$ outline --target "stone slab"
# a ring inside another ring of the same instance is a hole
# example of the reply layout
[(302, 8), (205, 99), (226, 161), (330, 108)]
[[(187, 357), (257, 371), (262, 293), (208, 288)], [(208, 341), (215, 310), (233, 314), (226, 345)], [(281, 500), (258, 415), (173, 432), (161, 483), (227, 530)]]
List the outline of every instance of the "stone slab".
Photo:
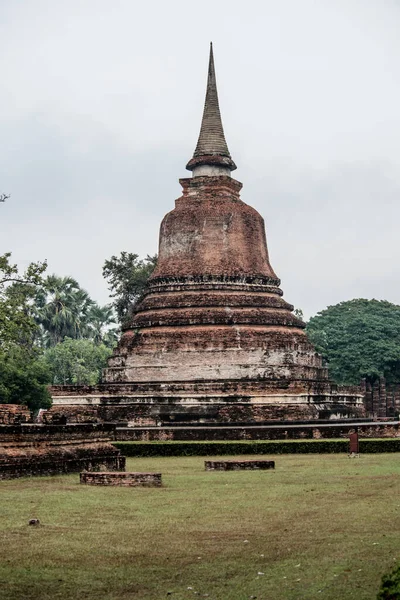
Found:
[(275, 461), (257, 460), (241, 460), (236, 461), (230, 460), (232, 461), (205, 461), (205, 470), (209, 471), (214, 470), (224, 471), (233, 470), (266, 470), (275, 468)]
[(80, 472), (80, 483), (88, 485), (118, 486), (127, 487), (162, 487), (162, 477), (161, 473), (148, 473), (126, 472), (85, 472)]

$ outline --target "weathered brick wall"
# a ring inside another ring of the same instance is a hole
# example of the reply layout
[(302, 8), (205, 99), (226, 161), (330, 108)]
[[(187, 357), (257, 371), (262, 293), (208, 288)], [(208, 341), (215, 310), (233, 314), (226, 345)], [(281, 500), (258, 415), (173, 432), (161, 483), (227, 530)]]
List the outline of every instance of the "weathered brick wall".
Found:
[(161, 473), (156, 473), (112, 472), (82, 472), (80, 475), (80, 483), (90, 485), (116, 486), (129, 487), (161, 487), (162, 483), (162, 477)]
[(116, 403), (115, 405), (111, 400), (109, 404), (105, 402), (98, 405), (90, 405), (86, 404), (78, 405), (64, 405), (54, 404), (48, 411), (43, 412), (42, 419), (43, 423), (47, 424), (86, 423), (113, 423), (139, 425), (157, 425), (157, 415), (151, 415), (152, 409), (150, 405)]
[(287, 424), (270, 426), (246, 426), (204, 427), (200, 426), (192, 427), (152, 427), (116, 428), (115, 433), (115, 440), (120, 441), (210, 441), (233, 440), (276, 440), (311, 439), (348, 438), (350, 433), (357, 432), (361, 438), (391, 438), (400, 437), (400, 423), (388, 424), (383, 422), (361, 424), (353, 423), (317, 424), (291, 426)]
[(366, 410), (368, 414), (377, 417), (386, 418), (392, 418), (400, 414), (400, 384), (388, 384), (384, 378), (379, 378), (373, 383), (364, 381), (363, 384), (365, 396)]
[(205, 274), (263, 276), (278, 279), (269, 262), (263, 219), (255, 209), (240, 200), (241, 183), (231, 177), (200, 177), (180, 179), (184, 194), (175, 202), (175, 208), (164, 217), (160, 230), (159, 259), (152, 278), (156, 279), (160, 277), (201, 276)]
[(120, 470), (125, 468), (125, 459), (120, 453), (110, 442), (113, 430), (112, 426), (100, 425), (74, 425), (54, 426), (21, 424), (23, 425), (0, 425), (0, 479), (5, 479), (36, 475), (50, 475), (71, 472), (78, 472), (84, 469), (91, 470)]
[(0, 404), (0, 424), (8, 425), (9, 424), (28, 423), (31, 419), (30, 411), (26, 407), (18, 405), (6, 404)]
[(266, 421), (297, 420), (318, 420), (319, 418), (344, 417), (358, 418), (364, 416), (364, 409), (362, 403), (356, 405), (357, 398), (353, 404), (347, 405), (338, 401), (327, 403), (304, 398), (303, 402), (290, 401), (287, 397), (283, 397), (281, 405), (278, 398), (275, 403), (263, 403), (261, 398), (249, 398), (247, 402), (243, 402), (243, 396), (237, 402), (227, 401), (221, 403), (221, 397), (209, 397), (191, 396), (181, 402), (154, 397), (131, 399), (125, 404), (91, 407), (89, 412), (86, 405), (69, 407), (62, 405), (54, 405), (43, 417), (43, 421), (47, 423), (74, 422), (114, 422), (121, 425), (126, 424), (137, 426), (188, 423), (234, 423), (247, 422), (262, 423)]
[(65, 443), (86, 442), (102, 442), (107, 443), (113, 436), (115, 425), (111, 423), (101, 423), (93, 424), (89, 423), (81, 424), (77, 423), (58, 425), (36, 424), (26, 424), (6, 425), (0, 425), (0, 443), (11, 442), (18, 444), (23, 443), (35, 445), (45, 443), (56, 445)]

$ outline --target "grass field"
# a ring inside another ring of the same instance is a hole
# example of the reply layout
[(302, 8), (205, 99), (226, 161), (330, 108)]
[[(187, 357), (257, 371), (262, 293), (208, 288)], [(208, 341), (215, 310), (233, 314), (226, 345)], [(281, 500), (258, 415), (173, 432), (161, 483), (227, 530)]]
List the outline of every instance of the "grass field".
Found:
[[(365, 455), (353, 460), (344, 455), (277, 455), (275, 472), (204, 472), (204, 457), (128, 459), (127, 470), (162, 472), (164, 487), (133, 489), (80, 486), (78, 475), (32, 478), (0, 482), (0, 599), (5, 600), (84, 600), (172, 599), (206, 598), (210, 600), (291, 599), (367, 600), (376, 598), (382, 574), (392, 568), (400, 558), (400, 454)], [(29, 518), (39, 518), (42, 524), (36, 528), (28, 525)]]

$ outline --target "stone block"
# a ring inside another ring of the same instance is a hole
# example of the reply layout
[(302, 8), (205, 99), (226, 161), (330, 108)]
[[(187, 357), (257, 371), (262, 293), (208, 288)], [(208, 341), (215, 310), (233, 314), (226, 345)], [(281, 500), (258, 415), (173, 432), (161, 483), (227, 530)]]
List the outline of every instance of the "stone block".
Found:
[(162, 477), (161, 473), (149, 473), (127, 472), (89, 472), (85, 471), (80, 473), (80, 483), (88, 485), (118, 486), (125, 487), (162, 487)]
[(229, 461), (205, 461), (205, 470), (208, 471), (217, 470), (221, 471), (236, 470), (266, 470), (275, 468), (275, 461), (259, 460), (231, 460)]

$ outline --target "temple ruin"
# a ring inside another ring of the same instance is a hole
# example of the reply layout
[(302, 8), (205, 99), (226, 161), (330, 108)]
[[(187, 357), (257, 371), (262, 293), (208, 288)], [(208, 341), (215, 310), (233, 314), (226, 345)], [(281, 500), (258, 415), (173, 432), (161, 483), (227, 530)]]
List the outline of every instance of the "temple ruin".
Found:
[(53, 407), (48, 414), (68, 410), (78, 418), (82, 413), (129, 421), (133, 424), (176, 422), (256, 422), (287, 419), (309, 419), (362, 416), (364, 412), (362, 394), (336, 386), (329, 381), (327, 370), (306, 335), (304, 323), (293, 314), (293, 306), (284, 300), (279, 279), (270, 265), (263, 217), (240, 199), (241, 183), (230, 176), (236, 168), (226, 142), (220, 114), (213, 55), (211, 46), (205, 104), (199, 138), (193, 156), (186, 166), (193, 176), (179, 180), (184, 192), (161, 222), (158, 263), (139, 302), (133, 308), (131, 317), (104, 373), (103, 383), (92, 388), (75, 388), (71, 386), (53, 388)]

